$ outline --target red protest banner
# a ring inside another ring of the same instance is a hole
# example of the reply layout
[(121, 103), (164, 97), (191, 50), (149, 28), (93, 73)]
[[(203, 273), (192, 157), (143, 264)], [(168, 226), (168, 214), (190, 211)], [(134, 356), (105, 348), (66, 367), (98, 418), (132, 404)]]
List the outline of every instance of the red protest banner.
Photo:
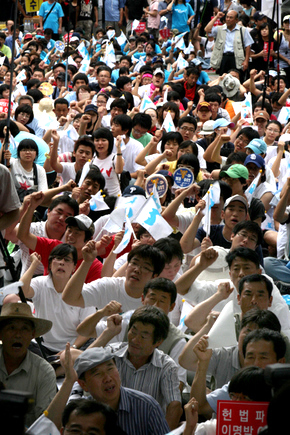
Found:
[(218, 401), (217, 412), (217, 424), (216, 435), (257, 435), (261, 429), (267, 424), (267, 411), (269, 403), (265, 402), (237, 401)]
[(137, 34), (140, 33), (144, 32), (146, 29), (146, 23), (144, 22), (140, 22), (136, 28), (135, 31)]
[(170, 37), (170, 29), (166, 28), (159, 30), (159, 32), (162, 38), (165, 39)]
[[(8, 99), (0, 99), (0, 113), (8, 113), (9, 102)], [(11, 101), (11, 111), (13, 107), (13, 104)]]

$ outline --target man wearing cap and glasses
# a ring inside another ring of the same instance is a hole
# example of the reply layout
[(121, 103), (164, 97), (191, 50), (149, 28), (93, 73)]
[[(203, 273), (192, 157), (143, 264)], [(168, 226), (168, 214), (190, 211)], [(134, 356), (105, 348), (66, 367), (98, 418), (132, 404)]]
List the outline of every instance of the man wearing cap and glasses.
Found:
[(24, 303), (8, 303), (3, 306), (0, 317), (0, 338), (2, 342), (0, 349), (0, 379), (7, 389), (27, 392), (32, 394), (35, 401), (30, 412), (27, 414), (25, 423), (29, 426), (34, 422), (47, 407), (56, 393), (56, 380), (54, 370), (44, 359), (34, 354), (28, 350), (31, 340), (48, 332), (52, 326), (52, 322), (42, 319), (33, 317), (30, 306)]
[[(30, 197), (30, 206), (22, 217), (18, 231), (18, 238), (32, 251), (34, 251), (41, 255), (41, 260), (44, 266), (44, 275), (48, 275), (48, 258), (50, 253), (53, 248), (63, 242), (62, 241), (49, 239), (45, 237), (39, 237), (29, 232), (30, 226), (34, 211), (43, 201), (43, 193), (37, 191), (38, 195), (32, 194)], [(65, 242), (75, 247), (77, 250), (78, 259), (76, 269), (80, 266), (83, 260), (82, 249), (85, 245), (87, 241), (91, 239), (94, 233), (94, 225), (92, 220), (87, 216), (82, 214), (75, 217), (68, 217), (65, 221), (67, 224), (67, 228), (65, 234)], [(96, 257), (88, 271), (85, 281), (90, 282), (101, 277), (102, 264)], [(110, 238), (106, 238), (105, 246), (109, 243)], [(101, 250), (102, 241), (96, 247)]]

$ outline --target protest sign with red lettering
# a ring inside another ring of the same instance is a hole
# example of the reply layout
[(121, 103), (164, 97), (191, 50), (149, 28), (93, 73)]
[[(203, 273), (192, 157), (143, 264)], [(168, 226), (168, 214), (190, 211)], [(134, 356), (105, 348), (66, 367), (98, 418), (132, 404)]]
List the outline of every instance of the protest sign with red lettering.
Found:
[(217, 412), (217, 434), (222, 435), (257, 435), (262, 428), (267, 425), (267, 411), (269, 403), (265, 402), (237, 401), (218, 401)]
[[(0, 99), (0, 113), (8, 113), (8, 109), (9, 103), (8, 99)], [(13, 104), (11, 101), (11, 111), (13, 107)]]

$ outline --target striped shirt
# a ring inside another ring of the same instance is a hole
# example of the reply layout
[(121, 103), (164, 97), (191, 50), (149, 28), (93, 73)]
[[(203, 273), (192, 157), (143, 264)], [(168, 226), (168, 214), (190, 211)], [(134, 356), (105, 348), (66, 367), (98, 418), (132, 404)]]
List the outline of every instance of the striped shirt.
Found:
[(120, 389), (120, 398), (119, 407), (117, 412), (118, 416), (118, 425), (125, 431), (127, 435), (160, 435), (167, 434), (170, 430), (158, 402), (150, 396), (141, 392), (122, 387)]
[(152, 396), (160, 405), (165, 415), (167, 406), (173, 401), (177, 401), (181, 402), (181, 397), (179, 388), (178, 369), (177, 365), (170, 357), (159, 350), (155, 349), (149, 362), (145, 364), (137, 370), (129, 360), (128, 357), (128, 347), (127, 343), (117, 343), (109, 345), (114, 352), (114, 356), (121, 380), (122, 386), (136, 390), (141, 391)]

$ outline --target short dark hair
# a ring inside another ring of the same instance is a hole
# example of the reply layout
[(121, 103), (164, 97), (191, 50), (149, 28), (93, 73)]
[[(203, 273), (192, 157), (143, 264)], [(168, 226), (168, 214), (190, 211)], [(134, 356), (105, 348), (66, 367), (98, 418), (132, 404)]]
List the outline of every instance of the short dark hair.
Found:
[(85, 416), (91, 414), (98, 413), (102, 414), (105, 418), (105, 422), (104, 426), (105, 432), (108, 435), (112, 434), (116, 435), (120, 435), (125, 433), (117, 426), (117, 414), (112, 408), (105, 404), (92, 399), (80, 399), (76, 400), (71, 400), (65, 407), (62, 416), (62, 426), (64, 427), (68, 424), (70, 417), (73, 412), (77, 415)]
[(112, 73), (112, 69), (109, 67), (105, 65), (102, 65), (98, 67), (97, 71), (97, 75), (101, 74), (100, 73), (100, 72), (105, 71), (109, 72), (111, 77)]
[(143, 113), (138, 113), (134, 116), (133, 121), (132, 127), (133, 129), (136, 125), (140, 125), (140, 126), (148, 131), (151, 129), (152, 121), (150, 115)]
[(216, 94), (218, 93), (211, 92), (211, 90), (209, 90), (205, 92), (205, 94), (204, 101), (209, 102), (218, 102), (219, 106), (220, 105), (222, 101), (220, 95)]
[[(93, 139), (107, 139), (109, 143), (107, 156), (108, 156), (112, 153), (114, 144), (114, 138), (110, 130), (104, 127), (101, 127), (99, 128), (93, 132), (93, 136), (92, 134)], [(96, 150), (96, 154), (98, 158), (98, 153)]]
[(112, 124), (116, 124), (121, 126), (122, 130), (123, 131), (128, 130), (127, 136), (128, 135), (129, 137), (132, 129), (132, 121), (131, 117), (125, 114), (120, 114), (122, 115), (118, 115), (112, 119)]
[(74, 215), (75, 216), (79, 214), (79, 206), (77, 202), (77, 201), (67, 194), (63, 194), (58, 196), (54, 199), (53, 200), (48, 208), (49, 211), (51, 211), (55, 208), (60, 204), (65, 204), (72, 208)]
[(281, 333), (265, 328), (257, 329), (249, 333), (245, 338), (243, 344), (243, 352), (244, 358), (246, 355), (246, 350), (248, 343), (255, 342), (263, 340), (268, 342), (272, 342), (273, 344), (274, 351), (277, 357), (277, 361), (284, 357), (286, 352), (286, 343)]
[(36, 142), (32, 139), (23, 139), (19, 144), (17, 148), (17, 157), (20, 158), (20, 152), (24, 149), (28, 149), (36, 151), (36, 157), (38, 156), (39, 152), (38, 146), (37, 146)]
[(237, 134), (237, 138), (242, 134), (246, 136), (249, 141), (252, 141), (254, 139), (259, 139), (260, 137), (258, 132), (251, 127), (245, 127)]
[(96, 182), (100, 185), (100, 190), (104, 190), (105, 186), (105, 179), (98, 167), (94, 165), (93, 164), (91, 168), (88, 172), (84, 180), (89, 179)]
[[(10, 120), (10, 128), (11, 134), (13, 137), (17, 136), (20, 130), (19, 129), (17, 125), (14, 121)], [(3, 120), (0, 120), (0, 138), (4, 138), (4, 127), (7, 127), (7, 123), (8, 123), (7, 119)]]
[(29, 90), (32, 89), (36, 84), (37, 88), (38, 88), (41, 83), (39, 79), (32, 78), (28, 80), (26, 84), (27, 89)]
[(248, 248), (243, 247), (239, 247), (229, 252), (226, 256), (226, 260), (228, 264), (229, 268), (231, 268), (232, 262), (238, 257), (248, 260), (252, 262), (256, 265), (257, 269), (259, 268), (259, 258), (256, 252)]
[(67, 100), (64, 98), (57, 98), (54, 102), (54, 108), (56, 108), (56, 105), (59, 104), (64, 104), (68, 107), (69, 107), (69, 103), (68, 100)]
[(190, 68), (186, 68), (186, 72), (187, 76), (194, 75), (199, 76), (200, 74), (199, 70), (195, 67), (188, 67)]
[(73, 260), (74, 265), (76, 265), (78, 260), (77, 251), (75, 247), (66, 243), (61, 243), (53, 248), (49, 255), (48, 260), (48, 265), (50, 270), (52, 260), (56, 257), (59, 257), (64, 258), (69, 255), (72, 254)]
[[(226, 165), (237, 164), (243, 164), (247, 156), (248, 155), (244, 152), (241, 151), (237, 152), (231, 152), (228, 156), (226, 160)], [(244, 177), (243, 180), (245, 180)], [(240, 179), (243, 177), (239, 178)]]
[(257, 325), (259, 329), (265, 328), (273, 330), (281, 333), (281, 325), (278, 318), (274, 313), (269, 310), (262, 310), (257, 307), (255, 307), (245, 313), (241, 321), (241, 330), (248, 325), (253, 324)]
[(181, 150), (185, 148), (191, 147), (192, 151), (192, 154), (198, 157), (198, 149), (196, 143), (190, 140), (185, 140), (187, 141), (183, 141), (179, 146), (178, 150)]
[(272, 294), (273, 286), (271, 282), (266, 276), (259, 274), (252, 274), (250, 275), (244, 276), (239, 282), (239, 286), (238, 290), (240, 295), (241, 295), (245, 283), (260, 282), (265, 283), (269, 298), (270, 298)]
[(179, 129), (184, 123), (187, 123), (192, 124), (195, 128), (196, 130), (197, 126), (197, 122), (195, 118), (191, 116), (187, 116), (183, 117), (179, 120), (178, 125)]
[(249, 232), (253, 233), (257, 235), (257, 245), (258, 245), (262, 244), (263, 240), (263, 235), (262, 231), (260, 227), (256, 222), (248, 220), (249, 221), (244, 221), (238, 222), (235, 226), (232, 231), (234, 235), (235, 235), (242, 230), (245, 230)]
[(22, 104), (17, 107), (15, 111), (15, 115), (14, 116), (16, 121), (19, 114), (23, 112), (24, 113), (28, 114), (29, 116), (28, 124), (31, 123), (34, 117), (33, 110), (30, 105), (26, 104)]
[[(224, 202), (232, 195), (232, 190), (230, 186), (228, 184), (221, 180), (218, 180), (220, 187), (221, 191), (221, 195), (220, 195)], [(200, 188), (199, 197), (201, 198), (206, 194), (209, 189), (211, 184), (212, 184), (212, 180), (205, 179), (207, 180), (201, 180), (198, 184), (198, 185)]]
[(74, 87), (77, 80), (84, 80), (87, 85), (88, 85), (89, 82), (88, 79), (87, 75), (83, 73), (78, 73), (74, 76), (72, 84)]
[(165, 263), (165, 259), (163, 254), (160, 250), (153, 246), (147, 245), (140, 245), (131, 250), (128, 255), (128, 264), (133, 258), (134, 257), (138, 257), (144, 259), (149, 259), (152, 264), (153, 269), (153, 274), (155, 274), (159, 275), (162, 271), (164, 269)]
[(5, 41), (6, 39), (6, 34), (4, 32), (0, 32), (0, 38), (4, 39)]
[(132, 79), (130, 77), (126, 76), (122, 76), (117, 79), (116, 84), (117, 88), (121, 90), (121, 89), (125, 88), (124, 87), (127, 83), (131, 83), (132, 81)]
[[(163, 135), (160, 148), (162, 153), (164, 152), (166, 143), (171, 140), (172, 141), (176, 140), (179, 146), (181, 144), (183, 140), (182, 136), (179, 132), (175, 131), (177, 132), (171, 131), (173, 132), (165, 132)], [(150, 116), (149, 114), (148, 116)]]
[(272, 388), (266, 382), (265, 378), (264, 369), (254, 366), (246, 367), (243, 368), (233, 375), (229, 384), (228, 391), (230, 393), (241, 393), (246, 396), (250, 399), (254, 401), (270, 401), (272, 397)]
[(43, 97), (44, 99), (44, 96), (42, 92), (38, 89), (30, 89), (27, 93), (27, 95), (32, 97), (34, 101), (34, 103), (38, 103)]
[(74, 152), (76, 152), (81, 145), (88, 147), (90, 147), (92, 151), (92, 155), (94, 155), (95, 151), (95, 147), (93, 141), (92, 141), (90, 136), (84, 135), (82, 136), (80, 136), (78, 140), (75, 143), (74, 148)]
[(175, 303), (177, 296), (177, 291), (176, 286), (174, 282), (166, 278), (161, 277), (157, 277), (152, 279), (148, 281), (144, 287), (143, 294), (144, 298), (145, 297), (150, 289), (153, 290), (157, 290), (170, 294), (171, 298), (171, 304)]
[(120, 108), (123, 112), (125, 114), (127, 113), (128, 107), (128, 103), (125, 99), (121, 98), (117, 98), (115, 99), (114, 99), (110, 106), (110, 110), (115, 107)]
[(165, 258), (165, 263), (169, 263), (174, 259), (172, 258), (177, 257), (182, 263), (183, 257), (183, 252), (180, 244), (178, 240), (177, 240), (172, 237), (164, 237), (166, 238), (161, 238), (154, 243), (154, 247), (159, 249), (163, 254)]
[(139, 322), (143, 323), (144, 325), (148, 324), (154, 326), (153, 337), (153, 345), (159, 341), (163, 340), (162, 341), (166, 339), (168, 335), (170, 322), (167, 315), (160, 309), (154, 306), (146, 305), (139, 308), (135, 310), (130, 319), (128, 332), (133, 327), (134, 323)]

